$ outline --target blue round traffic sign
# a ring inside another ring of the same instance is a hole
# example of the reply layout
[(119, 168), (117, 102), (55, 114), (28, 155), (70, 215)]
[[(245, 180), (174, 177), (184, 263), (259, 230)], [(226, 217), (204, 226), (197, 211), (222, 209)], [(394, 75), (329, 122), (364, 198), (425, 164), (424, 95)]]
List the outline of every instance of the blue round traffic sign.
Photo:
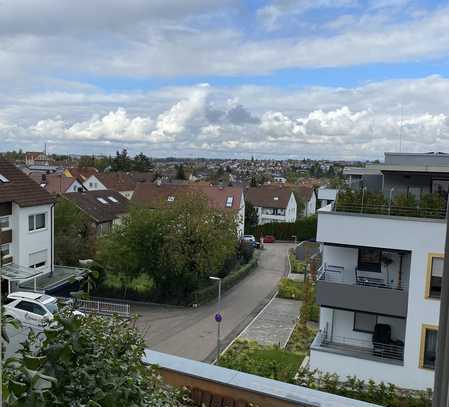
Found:
[(222, 320), (222, 315), (220, 313), (216, 313), (218, 314), (215, 314), (215, 321), (217, 322), (221, 322)]

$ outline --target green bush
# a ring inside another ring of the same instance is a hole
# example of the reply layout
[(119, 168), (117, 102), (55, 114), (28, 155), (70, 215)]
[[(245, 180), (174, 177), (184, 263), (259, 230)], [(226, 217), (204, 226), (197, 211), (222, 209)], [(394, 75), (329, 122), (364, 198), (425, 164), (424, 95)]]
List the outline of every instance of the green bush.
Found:
[[(222, 279), (222, 292), (228, 290), (239, 282), (253, 271), (257, 265), (257, 260), (258, 259), (254, 258), (247, 263), (248, 264), (242, 266), (236, 271), (232, 272)], [(214, 284), (199, 290), (194, 291), (192, 294), (192, 303), (200, 304), (208, 302), (217, 297), (217, 283)]]
[(304, 353), (295, 353), (286, 351), (274, 346), (261, 345), (254, 341), (237, 340), (232, 346), (221, 358), (219, 364), (220, 366), (268, 378), (285, 382), (293, 383), (295, 375), (305, 355)]
[(281, 298), (299, 300), (303, 300), (303, 282), (286, 278), (282, 278), (279, 283), (278, 292), (278, 297)]
[(291, 268), (291, 272), (294, 273), (298, 274), (302, 274), (306, 272), (306, 268), (307, 266), (305, 261), (302, 261), (297, 259), (295, 254), (290, 252), (289, 257)]
[(292, 236), (296, 236), (296, 241), (309, 240), (313, 240), (316, 238), (317, 220), (317, 216), (308, 216), (310, 217), (302, 218), (293, 223), (270, 223), (259, 225), (254, 228), (247, 228), (249, 229), (247, 233), (255, 235), (257, 239), (265, 235), (274, 235), (277, 240), (292, 240)]

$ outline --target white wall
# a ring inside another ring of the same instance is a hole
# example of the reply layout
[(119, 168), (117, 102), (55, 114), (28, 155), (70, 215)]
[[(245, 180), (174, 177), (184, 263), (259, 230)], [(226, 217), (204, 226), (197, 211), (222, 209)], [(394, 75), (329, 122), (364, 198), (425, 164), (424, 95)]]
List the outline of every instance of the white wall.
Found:
[(237, 233), (238, 237), (242, 237), (244, 235), (245, 223), (245, 201), (243, 193), (242, 192), (240, 207), (237, 216)]
[[(411, 251), (408, 308), (406, 332), (404, 366), (399, 374), (393, 377), (395, 383), (412, 388), (421, 388), (432, 387), (434, 371), (419, 368), (421, 330), (423, 324), (438, 325), (440, 300), (425, 299), (425, 291), (428, 253), (444, 253), (445, 235), (445, 222), (439, 220), (352, 214), (338, 213), (320, 209), (318, 219), (317, 241), (364, 246), (406, 250)], [(385, 377), (392, 377), (387, 368)], [(345, 364), (346, 357), (338, 363)], [(403, 264), (404, 271), (408, 264)], [(373, 376), (379, 373), (372, 371)], [(382, 365), (376, 362), (375, 366)], [(387, 364), (388, 369), (393, 367)], [(321, 366), (327, 370), (326, 365)]]
[(95, 175), (91, 175), (84, 183), (84, 187), (85, 186), (87, 190), (105, 190), (107, 189), (98, 179)]
[[(22, 208), (13, 203), (12, 210), (12, 254), (14, 263), (25, 267), (29, 267), (29, 255), (42, 250), (47, 250), (47, 266), (43, 268), (43, 272), (50, 271), (52, 263), (52, 238), (51, 240), (53, 226), (52, 205), (45, 205), (26, 208)], [(29, 215), (41, 214), (46, 213), (46, 228), (41, 230), (29, 231), (29, 226), (28, 219)]]

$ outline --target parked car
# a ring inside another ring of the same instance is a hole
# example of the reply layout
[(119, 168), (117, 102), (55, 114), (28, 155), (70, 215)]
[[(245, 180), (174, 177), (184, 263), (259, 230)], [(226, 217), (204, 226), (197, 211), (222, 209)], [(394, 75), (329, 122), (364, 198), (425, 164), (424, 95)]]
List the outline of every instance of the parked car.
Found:
[(275, 241), (275, 237), (272, 235), (267, 235), (263, 237), (263, 243), (274, 243)]
[[(9, 315), (26, 326), (41, 327), (46, 323), (52, 321), (56, 312), (58, 311), (58, 307), (57, 298), (43, 294), (31, 292), (15, 292), (8, 295), (6, 303), (4, 306), (4, 315)], [(82, 313), (75, 311), (75, 314), (83, 315)]]
[(257, 243), (254, 235), (244, 235), (241, 240), (253, 246), (254, 247), (256, 247)]

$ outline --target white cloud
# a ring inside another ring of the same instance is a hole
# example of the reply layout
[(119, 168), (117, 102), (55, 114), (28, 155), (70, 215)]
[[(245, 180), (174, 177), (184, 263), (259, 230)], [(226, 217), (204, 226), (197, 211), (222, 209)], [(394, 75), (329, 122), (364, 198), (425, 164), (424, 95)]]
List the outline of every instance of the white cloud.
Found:
[[(53, 105), (48, 94), (44, 107), (32, 103), (24, 108), (35, 117), (34, 122), (20, 125), (13, 120), (20, 112), (21, 103), (16, 101), (19, 110), (0, 109), (0, 136), (3, 148), (42, 148), (44, 141), (50, 150), (58, 152), (111, 153), (125, 145), (133, 154), (142, 151), (149, 155), (206, 156), (248, 156), (255, 154), (259, 156), (276, 157), (380, 158), (385, 150), (398, 150), (401, 131), (403, 151), (449, 151), (449, 100), (445, 97), (449, 92), (449, 79), (436, 76), (415, 80), (396, 80), (371, 83), (353, 88), (336, 88), (314, 87), (299, 89), (284, 89), (256, 86), (246, 86), (229, 88), (206, 86), (168, 88), (146, 93), (117, 93), (115, 106), (110, 96), (92, 91), (74, 98), (71, 94), (56, 93)], [(78, 107), (80, 96), (89, 102), (79, 111), (72, 112)], [(31, 94), (28, 100), (39, 99), (39, 94)], [(239, 112), (231, 121), (228, 114), (235, 111)], [(61, 105), (60, 115), (53, 114)], [(18, 100), (26, 100), (25, 95), (21, 95)]]

